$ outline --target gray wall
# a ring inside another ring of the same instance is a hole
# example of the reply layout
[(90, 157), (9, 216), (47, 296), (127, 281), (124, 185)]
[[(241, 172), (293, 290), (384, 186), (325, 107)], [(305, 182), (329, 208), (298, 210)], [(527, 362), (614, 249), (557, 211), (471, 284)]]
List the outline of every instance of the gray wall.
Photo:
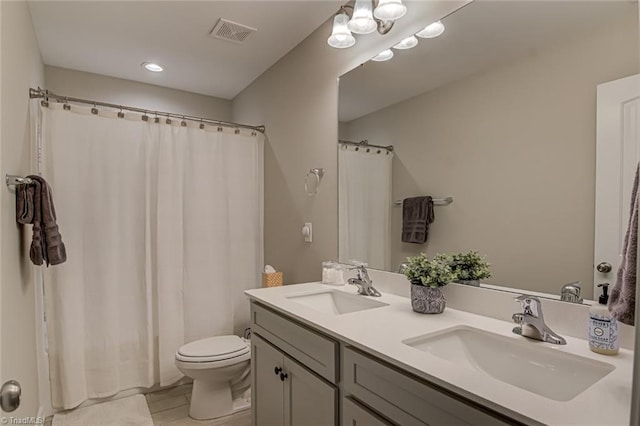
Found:
[(394, 144), (393, 200), (423, 194), (456, 197), (452, 205), (435, 208), (436, 217), (426, 246), (401, 243), (401, 209), (392, 209), (392, 265), (398, 265), (410, 255), (425, 251), (429, 254), (477, 249), (486, 254), (493, 265), (494, 277), (487, 282), (555, 294), (564, 283), (582, 279), (585, 298), (592, 298), (595, 200), (596, 84), (639, 73), (638, 16), (630, 15), (624, 23), (615, 28), (581, 35), (574, 34), (546, 48), (527, 53), (517, 60), (506, 63), (342, 125), (345, 136), (352, 140), (366, 139), (375, 144)]
[[(232, 101), (233, 120), (250, 123), (266, 124), (265, 167), (265, 261), (283, 271), (285, 283), (292, 283), (317, 280), (321, 278), (321, 261), (329, 259), (337, 259), (338, 244), (337, 233), (337, 139), (338, 132), (337, 111), (338, 92), (337, 78), (341, 75), (407, 36), (423, 28), (425, 22), (433, 22), (455, 10), (468, 1), (433, 1), (429, 2), (411, 2), (411, 13), (404, 17), (401, 31), (395, 30), (385, 37), (373, 34), (358, 37), (356, 46), (343, 50), (330, 48), (326, 41), (331, 31), (331, 22), (328, 21), (257, 79)], [(316, 196), (310, 197), (304, 193), (304, 178), (309, 169), (322, 166), (326, 173), (322, 184)], [(310, 244), (302, 242), (301, 229), (304, 222), (313, 222), (314, 242)]]
[[(3, 182), (0, 192), (0, 295), (2, 357), (1, 362), (2, 382), (11, 379), (19, 380), (23, 390), (21, 407), (10, 415), (15, 417), (36, 416), (39, 407), (36, 337), (36, 315), (32, 265), (29, 259), (30, 227), (17, 227), (15, 219), (15, 195), (5, 187)], [(31, 150), (28, 88), (44, 84), (43, 66), (32, 25), (29, 9), (25, 1), (1, 1), (0, 6), (1, 93), (0, 120), (0, 169), (2, 173), (25, 175), (34, 172)]]
[(198, 94), (117, 78), (79, 71), (49, 66), (45, 66), (45, 80), (46, 88), (58, 94), (86, 99), (95, 100), (149, 109), (227, 121), (231, 119), (231, 101), (204, 95)]

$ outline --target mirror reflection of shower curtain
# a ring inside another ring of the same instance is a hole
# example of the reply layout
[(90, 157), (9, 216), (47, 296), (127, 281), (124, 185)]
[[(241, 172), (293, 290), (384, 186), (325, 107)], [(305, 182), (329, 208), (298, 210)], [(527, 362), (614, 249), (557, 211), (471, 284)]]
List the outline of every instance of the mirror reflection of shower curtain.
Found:
[(221, 334), (241, 333), (249, 322), (249, 313), (243, 290), (258, 287), (262, 260), (262, 133), (255, 136), (244, 130), (236, 136), (230, 128), (218, 133), (215, 126), (200, 130), (197, 123), (184, 127), (142, 121), (139, 115), (129, 114), (122, 120), (102, 109), (99, 116), (90, 114), (87, 108), (73, 107), (72, 111), (63, 111), (61, 105), (52, 103), (49, 108), (42, 108), (42, 173), (52, 187), (61, 232), (67, 248), (68, 262), (44, 270), (46, 320), (52, 403), (53, 407), (72, 408), (89, 398), (107, 397), (129, 388), (171, 384), (182, 377), (174, 365), (175, 352), (184, 342)]
[(355, 260), (366, 262), (370, 267), (387, 270), (391, 268), (390, 249), (390, 236), (392, 165), (393, 151), (387, 154), (385, 150), (378, 154), (375, 148), (368, 153), (362, 147), (358, 151), (352, 146), (339, 145), (339, 261), (346, 262)]

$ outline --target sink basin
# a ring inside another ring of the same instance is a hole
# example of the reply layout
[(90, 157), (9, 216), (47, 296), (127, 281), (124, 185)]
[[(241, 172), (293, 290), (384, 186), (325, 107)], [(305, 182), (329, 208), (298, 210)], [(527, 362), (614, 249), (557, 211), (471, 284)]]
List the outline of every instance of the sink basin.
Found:
[(569, 401), (614, 370), (613, 365), (559, 351), (541, 342), (520, 340), (465, 326), (458, 326), (440, 332), (404, 340), (403, 343), (419, 350), (455, 364), (460, 368), (471, 369), (503, 382), (556, 401)]
[(374, 300), (368, 297), (359, 295), (351, 294), (340, 291), (332, 290), (308, 294), (288, 296), (288, 299), (318, 311), (329, 314), (338, 315), (365, 310), (388, 306), (388, 304)]

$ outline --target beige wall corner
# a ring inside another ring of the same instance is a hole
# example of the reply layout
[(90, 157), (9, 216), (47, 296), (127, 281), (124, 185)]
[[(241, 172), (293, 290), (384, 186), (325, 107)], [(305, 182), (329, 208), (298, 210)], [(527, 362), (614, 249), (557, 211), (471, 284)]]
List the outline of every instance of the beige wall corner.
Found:
[[(33, 266), (29, 260), (29, 248), (30, 228), (16, 226), (15, 215), (15, 198), (13, 190), (8, 190), (3, 184), (0, 193), (0, 217), (1, 249), (0, 266), (1, 316), (2, 380), (16, 379), (22, 386), (22, 403), (19, 409), (10, 414), (14, 417), (36, 416), (39, 404), (36, 344), (36, 319), (33, 277)], [(2, 58), (1, 83), (0, 172), (24, 175), (32, 173), (29, 107), (28, 88), (44, 84), (43, 66), (32, 24), (29, 10), (26, 1), (1, 1), (0, 6), (1, 52)]]

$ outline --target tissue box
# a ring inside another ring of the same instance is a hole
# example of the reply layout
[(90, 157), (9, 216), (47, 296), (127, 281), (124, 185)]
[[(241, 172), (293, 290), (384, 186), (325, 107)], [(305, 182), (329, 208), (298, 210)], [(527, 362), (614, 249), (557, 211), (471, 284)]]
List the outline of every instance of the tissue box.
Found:
[(262, 273), (262, 287), (275, 287), (283, 285), (283, 272), (275, 272), (273, 273)]

